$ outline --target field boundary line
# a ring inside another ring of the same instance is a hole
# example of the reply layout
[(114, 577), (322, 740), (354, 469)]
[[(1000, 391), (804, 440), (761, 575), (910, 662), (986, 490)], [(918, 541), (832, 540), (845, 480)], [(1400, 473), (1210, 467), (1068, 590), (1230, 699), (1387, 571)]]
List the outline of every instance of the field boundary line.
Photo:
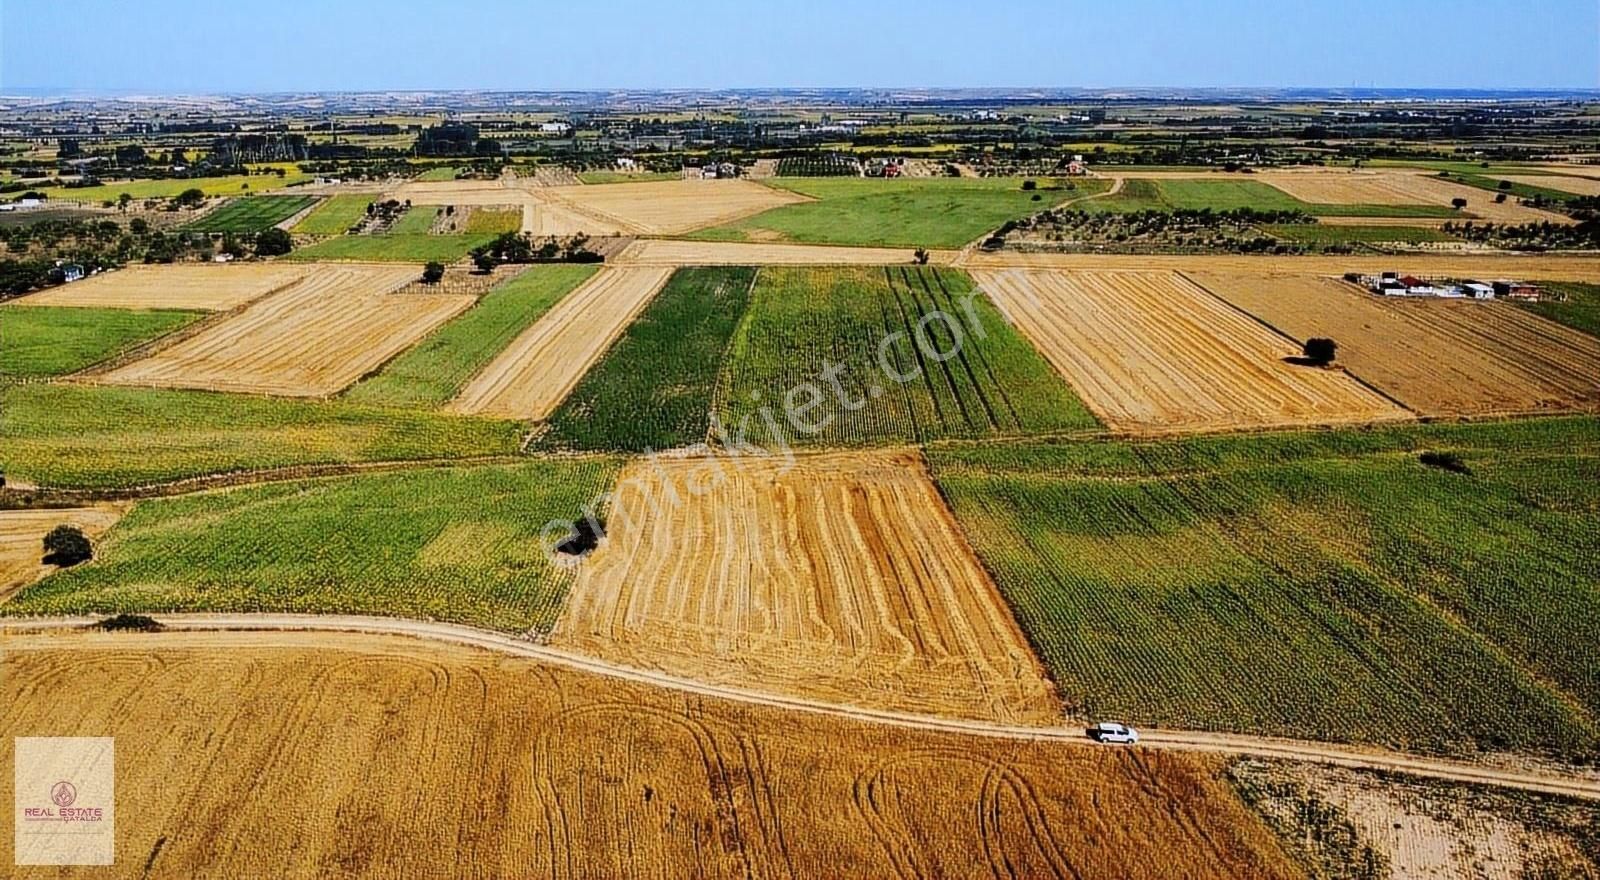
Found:
[[(1030, 727), (863, 708), (701, 682), (662, 673), (619, 665), (503, 634), (460, 625), (407, 619), (335, 615), (194, 613), (157, 616), (164, 627), (173, 631), (252, 632), (294, 631), (394, 635), (448, 643), (543, 661), (577, 671), (721, 699), (903, 728), (1013, 740), (1070, 742), (1092, 747), (1078, 727)], [(1149, 730), (1142, 734), (1141, 747), (1229, 755), (1277, 758), (1522, 790), (1600, 802), (1600, 776), (1511, 770), (1459, 761), (1351, 746), (1231, 734), (1172, 730)], [(0, 632), (11, 635), (93, 627), (99, 620), (93, 617), (11, 618), (0, 622)], [(159, 642), (160, 632), (139, 636)]]

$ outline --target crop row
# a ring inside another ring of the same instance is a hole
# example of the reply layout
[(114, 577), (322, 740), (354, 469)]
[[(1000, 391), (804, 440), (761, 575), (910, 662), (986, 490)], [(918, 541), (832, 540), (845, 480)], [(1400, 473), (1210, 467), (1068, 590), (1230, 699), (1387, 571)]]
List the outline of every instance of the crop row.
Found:
[(26, 590), (6, 604), (10, 613), (87, 613), (189, 611), (365, 613), (445, 620), (520, 633), (552, 626), (573, 577), (571, 569), (553, 565), (542, 538), (549, 523), (569, 522), (616, 477), (614, 461), (566, 459), (505, 466), (428, 469), (312, 482), (259, 485), (226, 492), (144, 502), (123, 520), (94, 565), (63, 572)]
[(287, 220), (309, 207), (318, 200), (315, 196), (256, 195), (237, 198), (184, 227), (192, 232), (215, 233), (228, 232), (250, 234), (261, 232)]
[[(1597, 450), (1567, 442), (1595, 429), (1594, 420), (1574, 420), (1549, 428), (1535, 425), (1515, 437), (1492, 425), (1480, 435), (1416, 428), (1371, 440), (1368, 452), (1291, 446), (1285, 438), (1233, 438), (1187, 443), (940, 448), (929, 451), (937, 481), (1070, 704), (1088, 717), (1113, 716), (1169, 726), (1256, 732), (1441, 752), (1517, 749), (1590, 759), (1600, 742), (1600, 676), (1593, 664), (1600, 640), (1588, 623), (1600, 615), (1600, 558), (1593, 553), (1592, 516), (1600, 507), (1600, 490), (1582, 476)], [(1449, 448), (1453, 438), (1477, 442), (1460, 450), (1470, 475), (1427, 467), (1414, 455), (1393, 453), (1431, 439)]]

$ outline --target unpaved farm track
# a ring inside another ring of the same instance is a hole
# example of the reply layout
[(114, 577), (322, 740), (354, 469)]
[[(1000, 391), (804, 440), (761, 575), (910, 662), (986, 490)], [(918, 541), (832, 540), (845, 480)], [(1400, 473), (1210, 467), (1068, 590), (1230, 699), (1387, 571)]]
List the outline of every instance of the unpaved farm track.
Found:
[[(449, 624), (401, 619), (326, 615), (260, 614), (177, 614), (156, 616), (165, 629), (181, 632), (203, 631), (356, 633), (405, 636), (466, 646), (539, 660), (559, 667), (736, 702), (773, 707), (910, 729), (970, 734), (1000, 740), (1084, 742), (1082, 728), (1015, 726), (858, 707), (701, 682), (659, 672), (627, 667), (503, 634)], [(1219, 733), (1144, 730), (1140, 748), (1272, 757), (1514, 789), (1600, 802), (1600, 775), (1506, 768), (1350, 746)], [(93, 627), (97, 617), (0, 619), (0, 636)], [(139, 636), (159, 644), (163, 637), (159, 632)]]
[(1131, 270), (1170, 270), (1196, 273), (1205, 272), (1255, 273), (1337, 277), (1353, 271), (1369, 274), (1398, 270), (1426, 277), (1456, 277), (1600, 283), (1600, 257), (1584, 256), (1465, 255), (1426, 254), (1391, 256), (1120, 255), (1021, 253), (1011, 252), (991, 253), (977, 252), (959, 263), (970, 269), (1028, 268), (1085, 271)]
[[(666, 240), (640, 240), (632, 243), (613, 261), (618, 265), (653, 266), (734, 265), (901, 265), (913, 263), (914, 249), (840, 247), (819, 245), (760, 244)], [(957, 251), (935, 251), (930, 254), (930, 263), (949, 264), (957, 257)]]
[[(1110, 878), (1166, 880), (1178, 864), (1188, 880), (1302, 877), (1271, 832), (1222, 778), (1214, 758), (1171, 751), (1096, 749), (1080, 743), (985, 738), (961, 731), (932, 731), (712, 698), (452, 643), (353, 633), (190, 631), (157, 635), (97, 632), (11, 636), (0, 670), (0, 764), (11, 762), (13, 735), (114, 736), (118, 801), (115, 849), (121, 875), (149, 878), (239, 877), (594, 878), (642, 877), (763, 878)], [(11, 871), (20, 878), (64, 876), (55, 868)], [(12, 836), (0, 836), (0, 863), (12, 863)]]
[(538, 421), (548, 417), (670, 278), (670, 268), (607, 268), (567, 295), (524, 332), (462, 389), (449, 408), (453, 412)]
[(323, 268), (289, 288), (258, 301), (242, 311), (194, 335), (98, 377), (107, 384), (184, 388), (311, 397), (334, 395), (475, 303), (473, 296), (436, 294), (393, 294), (415, 277), (415, 268), (343, 265)]

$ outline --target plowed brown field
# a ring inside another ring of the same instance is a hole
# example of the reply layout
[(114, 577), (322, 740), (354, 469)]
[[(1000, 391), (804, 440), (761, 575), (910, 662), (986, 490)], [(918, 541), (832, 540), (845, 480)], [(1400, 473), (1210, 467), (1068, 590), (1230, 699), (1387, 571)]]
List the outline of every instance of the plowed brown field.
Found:
[(44, 537), (56, 526), (66, 524), (77, 526), (93, 541), (105, 532), (121, 517), (126, 508), (116, 505), (102, 505), (97, 507), (66, 509), (0, 511), (0, 602), (55, 568), (42, 563)]
[(1346, 256), (1146, 255), (1054, 254), (1005, 252), (992, 254), (977, 252), (964, 256), (960, 264), (971, 269), (1027, 268), (1094, 271), (1163, 269), (1177, 271), (1312, 275), (1337, 277), (1349, 272), (1374, 273), (1398, 270), (1423, 277), (1440, 276), (1600, 283), (1600, 258), (1585, 256), (1542, 255), (1538, 256), (1426, 254), (1398, 256), (1350, 255)]
[[(467, 649), (389, 637), (284, 633), (168, 633), (14, 636), (0, 664), (0, 762), (11, 765), (14, 735), (115, 736), (118, 803), (138, 806), (116, 812), (116, 875), (154, 878), (235, 877), (614, 877), (803, 878), (843, 877), (1268, 878), (1300, 876), (1266, 827), (1236, 798), (1213, 763), (1180, 754), (1000, 740), (926, 732), (725, 702)], [(15, 878), (106, 876), (107, 868), (13, 868)], [(12, 866), (12, 834), (0, 835), (0, 861)], [(12, 773), (0, 774), (0, 798), (11, 801)]]
[(1600, 341), (1504, 303), (1383, 299), (1330, 279), (1198, 273), (1190, 277), (1219, 296), (1296, 339), (1327, 337), (1339, 342), (1338, 361), (1350, 371), (1416, 411), (1431, 415), (1489, 414), (1592, 408), (1600, 403)]
[(634, 319), (672, 275), (669, 268), (604, 268), (584, 285), (570, 293), (516, 339), (460, 392), (449, 408), (456, 412), (535, 420), (545, 419), (566, 397), (591, 366)]
[(620, 663), (710, 681), (822, 698), (847, 704), (1022, 723), (1057, 723), (1062, 713), (1052, 690), (995, 587), (969, 549), (914, 452), (803, 456), (794, 460), (749, 458), (638, 463), (624, 471), (607, 521), (608, 537), (585, 563), (550, 642)]
[(190, 388), (296, 396), (326, 396), (335, 394), (476, 302), (472, 295), (392, 294), (416, 277), (415, 267), (341, 266), (319, 268), (306, 280), (254, 304), (208, 329), (98, 378), (110, 384)]
[(1299, 355), (1299, 347), (1227, 306), (1178, 274), (1157, 272), (1044, 272), (1015, 270), (974, 274), (982, 288), (1031, 339), (1102, 420), (1115, 429), (1151, 432), (1380, 421), (1407, 417), (1406, 412), (1342, 373), (1291, 364), (1284, 359)]
[(305, 278), (310, 270), (306, 267), (284, 264), (181, 264), (177, 265), (137, 265), (56, 287), (15, 300), (12, 304), (23, 305), (143, 309), (180, 309), (225, 311), (288, 287)]

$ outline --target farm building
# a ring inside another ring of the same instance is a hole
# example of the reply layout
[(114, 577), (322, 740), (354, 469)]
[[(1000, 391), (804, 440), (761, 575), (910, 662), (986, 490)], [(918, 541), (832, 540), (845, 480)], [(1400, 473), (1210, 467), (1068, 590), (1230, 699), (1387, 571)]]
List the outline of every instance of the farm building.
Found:
[(1493, 291), (1498, 295), (1508, 299), (1529, 302), (1537, 302), (1541, 299), (1542, 291), (1538, 286), (1530, 283), (1505, 280), (1493, 282)]

